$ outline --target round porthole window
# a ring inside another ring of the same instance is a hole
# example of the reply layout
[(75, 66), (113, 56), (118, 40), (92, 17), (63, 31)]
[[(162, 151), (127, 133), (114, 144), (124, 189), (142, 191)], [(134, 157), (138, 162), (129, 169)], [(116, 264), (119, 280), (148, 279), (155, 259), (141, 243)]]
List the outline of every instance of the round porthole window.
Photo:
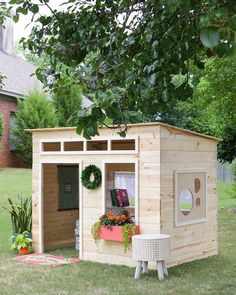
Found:
[(183, 215), (187, 215), (192, 211), (193, 203), (193, 196), (190, 190), (186, 188), (183, 190), (182, 190), (179, 196), (179, 208), (181, 212)]
[(201, 185), (199, 178), (195, 178), (194, 183), (194, 189), (195, 193), (198, 193), (200, 191)]

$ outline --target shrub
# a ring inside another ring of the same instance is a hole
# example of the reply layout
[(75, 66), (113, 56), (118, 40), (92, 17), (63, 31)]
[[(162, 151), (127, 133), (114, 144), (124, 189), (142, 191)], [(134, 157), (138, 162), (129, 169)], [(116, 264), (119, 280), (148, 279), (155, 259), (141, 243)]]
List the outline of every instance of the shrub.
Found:
[(13, 233), (16, 234), (22, 233), (26, 231), (31, 232), (32, 228), (32, 198), (30, 197), (24, 199), (20, 196), (18, 196), (18, 200), (15, 202), (10, 198), (8, 198), (9, 206), (8, 208), (4, 207), (3, 207), (9, 214), (10, 212)]
[(45, 93), (38, 90), (30, 91), (24, 100), (18, 100), (19, 109), (16, 113), (16, 126), (13, 131), (16, 137), (16, 149), (19, 156), (25, 164), (32, 165), (32, 138), (31, 133), (25, 131), (25, 129), (44, 128), (57, 126), (58, 120), (56, 116), (54, 107), (51, 102), (47, 100), (47, 97)]
[(57, 84), (54, 89), (55, 91), (53, 95), (53, 103), (55, 107), (57, 116), (58, 118), (58, 124), (62, 127), (77, 126), (78, 114), (78, 110), (79, 112), (82, 108), (82, 92), (81, 87), (77, 84), (70, 78), (63, 78), (57, 82)]

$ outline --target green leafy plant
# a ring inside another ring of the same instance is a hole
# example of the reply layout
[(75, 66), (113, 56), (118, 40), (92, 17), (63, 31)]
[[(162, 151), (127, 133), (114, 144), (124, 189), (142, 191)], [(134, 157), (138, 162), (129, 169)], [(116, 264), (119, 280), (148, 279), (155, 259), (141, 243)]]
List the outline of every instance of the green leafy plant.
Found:
[(135, 234), (135, 226), (132, 224), (127, 224), (129, 223), (122, 225), (122, 239), (124, 247), (124, 252), (126, 253), (129, 249), (129, 244), (131, 236)]
[(78, 82), (68, 77), (64, 77), (59, 80), (57, 80), (52, 97), (52, 101), (54, 106), (56, 110), (56, 114), (58, 118), (58, 125), (62, 127), (75, 126), (77, 125), (78, 116), (78, 112), (82, 110), (82, 89)]
[(25, 232), (25, 231), (30, 232), (31, 232), (32, 228), (32, 198), (28, 197), (24, 199), (22, 196), (18, 196), (18, 200), (15, 202), (10, 198), (8, 198), (9, 206), (8, 208), (4, 207), (3, 207), (6, 211), (10, 213), (11, 218), (12, 228), (14, 234), (17, 233), (21, 234)]
[[(16, 22), (21, 16), (31, 12), (35, 21), (35, 26), (27, 39), (21, 38), (25, 48), (34, 53), (46, 54), (50, 62), (48, 66), (38, 68), (35, 73), (41, 81), (52, 89), (58, 86), (56, 81), (60, 80), (64, 68), (68, 66), (67, 76), (74, 75), (86, 91), (101, 97), (101, 92), (108, 89), (123, 89), (122, 94), (112, 103), (108, 95), (102, 104), (95, 105), (77, 120), (77, 132), (87, 138), (95, 136), (99, 131), (99, 126), (106, 123), (107, 119), (117, 122), (118, 132), (121, 136), (125, 136), (123, 109), (132, 110), (136, 108), (146, 115), (155, 115), (171, 106), (173, 102), (186, 99), (192, 96), (193, 92), (188, 82), (189, 76), (189, 59), (201, 69), (203, 56), (209, 57), (213, 55), (226, 56), (235, 53), (235, 32), (236, 24), (235, 1), (224, 1), (220, 0), (208, 1), (161, 0), (129, 1), (81, 1), (75, 0), (65, 1), (59, 9), (55, 9), (50, 1), (42, 1), (16, 0), (12, 0), (8, 2), (14, 6), (16, 14), (13, 18)], [(172, 82), (173, 75), (186, 74), (186, 79), (176, 87)], [(46, 6), (51, 10), (51, 14), (42, 13), (41, 6)]]
[(29, 236), (29, 232), (28, 231), (24, 231), (24, 232), (16, 237), (15, 242), (12, 243), (11, 248), (12, 249), (16, 249), (20, 250), (22, 248), (29, 248), (27, 249), (31, 248), (32, 244), (32, 239), (27, 236)]
[(98, 221), (97, 222), (93, 224), (91, 231), (93, 238), (96, 244), (98, 245), (100, 240), (100, 229), (101, 223), (102, 222)]
[(12, 130), (16, 138), (15, 142), (16, 146), (17, 153), (20, 158), (24, 162), (28, 165), (32, 165), (32, 136), (30, 132), (26, 132), (25, 129), (44, 128), (57, 126), (58, 121), (53, 104), (48, 100), (47, 96), (44, 92), (37, 90), (31, 90), (27, 95), (24, 100), (18, 100), (18, 105), (19, 107), (16, 113), (15, 119), (16, 127)]

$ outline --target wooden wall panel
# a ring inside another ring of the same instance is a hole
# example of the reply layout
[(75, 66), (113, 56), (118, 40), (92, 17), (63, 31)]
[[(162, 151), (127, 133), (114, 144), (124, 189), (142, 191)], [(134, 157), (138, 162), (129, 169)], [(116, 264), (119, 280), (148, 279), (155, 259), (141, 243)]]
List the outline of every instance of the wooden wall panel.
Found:
[[(218, 254), (217, 213), (216, 182), (216, 141), (210, 139), (204, 138), (178, 131), (161, 126), (161, 153), (160, 157), (161, 189), (161, 215), (160, 219), (161, 227), (161, 232), (167, 234), (171, 234), (171, 258), (168, 265), (173, 265), (206, 257), (212, 255)], [(174, 220), (174, 171), (178, 169), (206, 169), (207, 173), (207, 221), (205, 222), (177, 227), (175, 227)]]

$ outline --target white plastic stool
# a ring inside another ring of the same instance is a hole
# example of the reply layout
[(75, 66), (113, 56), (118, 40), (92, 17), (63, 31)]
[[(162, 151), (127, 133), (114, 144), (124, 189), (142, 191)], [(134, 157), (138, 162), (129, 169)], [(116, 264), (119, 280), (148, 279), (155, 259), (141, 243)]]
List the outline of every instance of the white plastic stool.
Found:
[(168, 276), (168, 272), (165, 261), (170, 257), (170, 236), (162, 234), (158, 235), (143, 234), (141, 235), (134, 235), (132, 238), (132, 253), (133, 257), (137, 262), (135, 274), (135, 279), (139, 279), (143, 267), (143, 273), (148, 273), (148, 261), (156, 261), (157, 265), (157, 270), (159, 279), (162, 280), (164, 279), (164, 275)]

